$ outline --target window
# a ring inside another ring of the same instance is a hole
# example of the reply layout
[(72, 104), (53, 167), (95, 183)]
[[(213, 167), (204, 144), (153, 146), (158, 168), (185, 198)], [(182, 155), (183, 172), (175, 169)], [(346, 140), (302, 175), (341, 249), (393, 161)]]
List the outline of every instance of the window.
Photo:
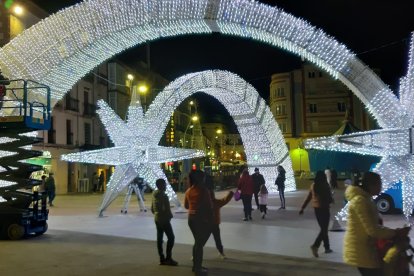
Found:
[(277, 89), (274, 89), (272, 92), (273, 98), (276, 98), (277, 96)]
[(84, 126), (85, 143), (84, 144), (89, 145), (93, 144), (91, 142), (91, 124), (87, 123), (85, 123)]
[(319, 77), (322, 77), (323, 76), (322, 72), (319, 72)]
[(73, 135), (71, 125), (71, 120), (66, 120), (66, 132), (67, 136), (66, 134), (67, 145), (72, 145), (73, 143)]
[(315, 78), (315, 72), (308, 72), (308, 77), (311, 78)]
[(279, 126), (282, 133), (286, 133), (287, 131), (287, 124), (285, 123), (280, 123)]
[(315, 104), (309, 104), (309, 112), (312, 113), (317, 113), (317, 105)]
[(277, 97), (285, 97), (284, 89), (282, 86), (281, 88), (277, 88)]
[(52, 115), (51, 120), (51, 127), (49, 131), (48, 129), (48, 142), (49, 144), (53, 144), (56, 143), (56, 129), (54, 117)]
[(276, 110), (275, 114), (278, 115), (286, 115), (286, 105), (276, 105)]
[(343, 102), (339, 102), (338, 104), (337, 102), (337, 107), (339, 112), (345, 112), (346, 110), (346, 104)]

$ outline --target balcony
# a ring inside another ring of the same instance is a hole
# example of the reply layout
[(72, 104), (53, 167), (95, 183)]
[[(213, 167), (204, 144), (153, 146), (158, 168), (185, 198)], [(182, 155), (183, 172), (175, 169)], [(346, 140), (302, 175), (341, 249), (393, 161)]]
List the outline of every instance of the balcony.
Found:
[(79, 110), (79, 100), (76, 99), (69, 96), (66, 97), (65, 105), (65, 109), (68, 110), (74, 111), (78, 112)]
[(92, 104), (86, 103), (84, 103), (83, 114), (85, 116), (94, 116), (96, 111), (96, 106)]

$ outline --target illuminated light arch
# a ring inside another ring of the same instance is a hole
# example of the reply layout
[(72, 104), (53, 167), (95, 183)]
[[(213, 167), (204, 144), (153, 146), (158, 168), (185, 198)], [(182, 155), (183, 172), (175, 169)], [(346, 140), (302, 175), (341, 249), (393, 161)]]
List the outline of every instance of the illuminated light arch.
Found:
[(291, 159), (282, 134), (267, 104), (260, 96), (254, 87), (235, 74), (226, 71), (216, 70), (210, 70), (190, 74), (180, 77), (168, 85), (155, 99), (149, 108), (145, 116), (146, 120), (146, 126), (158, 141), (163, 134), (173, 111), (186, 99), (195, 93), (200, 92), (207, 94), (217, 99), (227, 109), (234, 121), (240, 134), (246, 155), (250, 173), (253, 173), (254, 168), (258, 167), (265, 178), (269, 191), (276, 192), (275, 182), (277, 174), (277, 165), (282, 165), (286, 171), (286, 191), (291, 191), (296, 189)]
[(405, 111), (399, 106), (396, 98), (385, 84), (345, 46), (315, 27), (303, 20), (274, 7), (248, 0), (173, 0), (169, 1), (147, 0), (90, 0), (70, 7), (50, 16), (32, 27), (3, 47), (0, 51), (0, 66), (7, 77), (14, 79), (32, 79), (50, 86), (53, 99), (57, 101), (82, 77), (95, 67), (107, 59), (124, 50), (151, 40), (171, 36), (217, 32), (229, 35), (235, 35), (267, 43), (299, 55), (315, 64), (340, 80), (357, 95), (376, 119), (381, 127), (399, 126), (406, 125), (405, 117), (400, 115)]
[[(215, 32), (237, 36), (267, 43), (303, 57), (341, 81), (364, 103), (381, 128), (386, 129), (401, 129), (410, 128), (414, 123), (411, 101), (401, 97), (401, 102), (381, 80), (345, 46), (315, 27), (303, 20), (274, 7), (248, 0), (172, 0), (168, 1), (148, 0), (89, 0), (70, 7), (52, 15), (24, 32), (0, 49), (0, 64), (5, 76), (14, 79), (31, 79), (50, 86), (55, 102), (63, 97), (75, 83), (92, 69), (117, 53), (142, 43), (164, 37), (192, 34), (207, 34)], [(413, 183), (414, 171), (411, 159), (402, 154), (397, 161), (390, 156), (383, 158), (380, 167), (390, 172), (392, 167), (399, 163), (410, 164), (402, 169), (408, 177), (402, 182)], [(409, 72), (402, 82), (402, 91), (411, 98), (413, 89), (412, 55)], [(406, 215), (414, 204), (414, 196), (408, 186), (404, 188), (411, 197), (410, 203), (404, 207)], [(39, 93), (39, 101), (44, 96)], [(364, 142), (367, 148), (372, 146)]]
[[(248, 167), (252, 174), (255, 167), (259, 168), (265, 179), (269, 192), (276, 192), (275, 181), (277, 174), (277, 166), (282, 165), (286, 171), (286, 191), (291, 191), (296, 189), (290, 156), (282, 134), (268, 106), (255, 89), (240, 77), (230, 72), (217, 70), (212, 70), (189, 74), (178, 78), (161, 91), (144, 114), (134, 91), (128, 111), (128, 117), (126, 123), (102, 100), (97, 101), (99, 108), (97, 112), (111, 139), (114, 143), (114, 147), (68, 154), (62, 156), (63, 161), (115, 165), (115, 172), (109, 180), (103, 201), (99, 209), (100, 217), (103, 212), (137, 175), (142, 177), (155, 189), (155, 180), (162, 177), (168, 182), (167, 178), (160, 168), (158, 163), (186, 158), (195, 158), (203, 156), (203, 152), (193, 150), (162, 147), (158, 145), (164, 133), (172, 113), (184, 100), (199, 92), (207, 94), (217, 99), (228, 111), (235, 122), (241, 137), (246, 154)], [(180, 203), (169, 184), (167, 193), (171, 201), (180, 207)]]

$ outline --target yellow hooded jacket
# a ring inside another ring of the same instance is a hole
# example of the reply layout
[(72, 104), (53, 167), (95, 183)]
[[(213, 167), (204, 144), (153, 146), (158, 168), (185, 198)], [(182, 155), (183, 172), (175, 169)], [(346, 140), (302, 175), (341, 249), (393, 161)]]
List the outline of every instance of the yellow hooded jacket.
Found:
[(345, 193), (346, 198), (349, 202), (349, 205), (347, 221), (347, 230), (345, 234), (343, 254), (344, 262), (352, 266), (367, 268), (381, 268), (381, 263), (377, 253), (376, 244), (376, 239), (388, 239), (394, 237), (397, 231), (380, 225), (378, 212), (370, 194), (366, 192), (361, 188), (356, 186), (349, 186)]

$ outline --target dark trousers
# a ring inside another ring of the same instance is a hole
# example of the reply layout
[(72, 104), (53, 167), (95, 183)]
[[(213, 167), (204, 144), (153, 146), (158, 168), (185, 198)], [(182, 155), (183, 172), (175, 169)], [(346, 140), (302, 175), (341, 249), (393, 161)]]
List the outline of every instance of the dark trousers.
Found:
[(47, 192), (49, 203), (49, 205), (53, 205), (53, 201), (55, 197), (55, 191), (53, 190), (48, 190)]
[(314, 208), (317, 221), (320, 227), (320, 231), (313, 245), (314, 247), (319, 248), (320, 245), (323, 240), (325, 250), (331, 249), (330, 248), (328, 233), (328, 230), (330, 218), (330, 212), (329, 208)]
[(221, 239), (219, 224), (214, 224), (212, 228), (212, 233), (215, 241), (216, 247), (221, 254), (223, 254), (223, 247)]
[(265, 205), (261, 204), (260, 206), (259, 204), (260, 210), (260, 212), (263, 213), (264, 211), (264, 214), (267, 214), (267, 205)]
[(259, 207), (258, 193), (260, 192), (256, 191), (258, 192), (254, 192), (254, 196), (255, 202), (257, 206), (258, 209)]
[(358, 267), (358, 269), (361, 275), (364, 276), (382, 276), (383, 274), (382, 270), (379, 268), (366, 268)]
[(279, 195), (281, 203), (281, 207), (283, 208), (287, 207), (285, 205), (285, 197), (284, 192), (285, 188), (283, 187), (284, 188), (280, 188), (279, 191)]
[(188, 222), (189, 226), (194, 238), (193, 255), (193, 267), (195, 272), (201, 271), (202, 266), (203, 254), (203, 248), (207, 241), (211, 233), (212, 227), (210, 223), (203, 221), (197, 218), (192, 218), (190, 215)]
[(241, 198), (243, 203), (244, 209), (244, 214), (245, 218), (247, 218), (251, 217), (252, 205), (252, 195), (241, 194)]
[(158, 252), (160, 257), (160, 261), (165, 260), (165, 257), (163, 253), (163, 237), (164, 233), (166, 234), (168, 241), (167, 239), (166, 254), (166, 259), (172, 259), (171, 258), (173, 245), (174, 247), (175, 238), (172, 227), (170, 222), (165, 223), (161, 223), (155, 222), (157, 231), (157, 244)]

